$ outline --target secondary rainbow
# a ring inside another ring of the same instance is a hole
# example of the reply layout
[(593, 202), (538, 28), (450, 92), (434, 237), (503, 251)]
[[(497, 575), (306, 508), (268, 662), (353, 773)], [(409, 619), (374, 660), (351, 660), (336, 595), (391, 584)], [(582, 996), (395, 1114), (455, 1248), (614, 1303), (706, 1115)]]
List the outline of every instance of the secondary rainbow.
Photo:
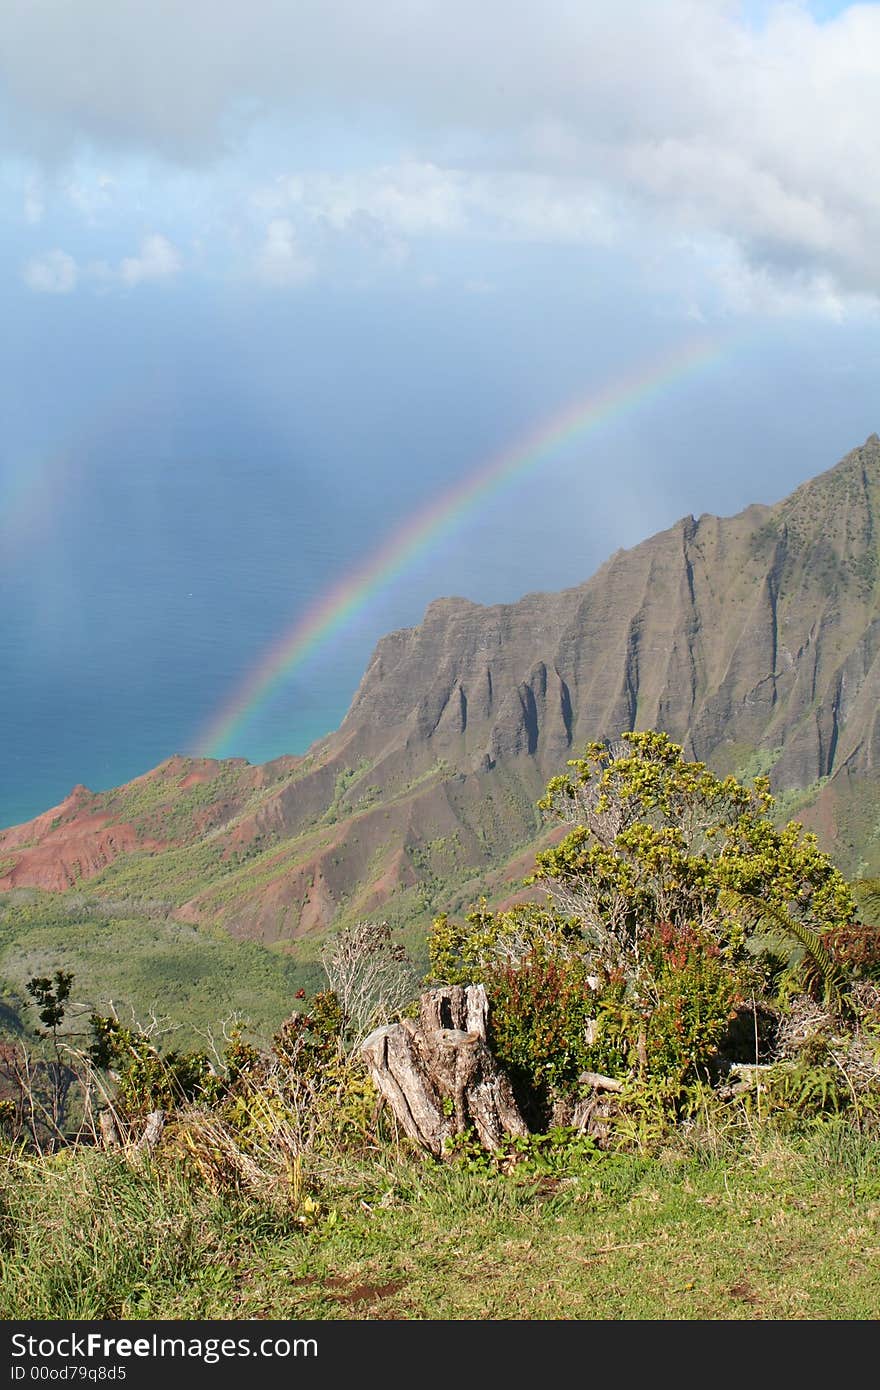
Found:
[(320, 595), (268, 649), (206, 725), (195, 745), (199, 756), (221, 756), (255, 712), (303, 662), (326, 641), (350, 622), (376, 593), (400, 575), (414, 559), (455, 528), (489, 498), (537, 467), (558, 449), (586, 435), (609, 420), (637, 408), (695, 372), (716, 362), (724, 352), (724, 342), (702, 339), (676, 349), (572, 403), (464, 478), (405, 521), (360, 565)]
[(63, 496), (65, 455), (61, 454), (21, 458), (8, 464), (0, 476), (0, 560), (36, 543), (41, 529), (46, 527), (57, 513), (59, 496)]

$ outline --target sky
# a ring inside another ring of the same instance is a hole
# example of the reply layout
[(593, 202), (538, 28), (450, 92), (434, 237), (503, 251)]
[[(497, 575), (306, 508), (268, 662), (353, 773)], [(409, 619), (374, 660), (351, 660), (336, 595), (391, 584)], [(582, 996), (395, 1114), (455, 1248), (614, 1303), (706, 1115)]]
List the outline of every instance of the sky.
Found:
[[(82, 780), (94, 786), (181, 750), (263, 757), (302, 748), (339, 722), (379, 635), (417, 620), (432, 597), (455, 592), (485, 603), (582, 582), (611, 553), (692, 512), (732, 513), (752, 501), (773, 502), (880, 429), (877, 384), (880, 361), (880, 5), (710, 0), (480, 0), (95, 0), (5, 0), (0, 18), (0, 581), (5, 592), (0, 711), (16, 750), (20, 810), (55, 790), (51, 778), (28, 784), (23, 729), (59, 762), (59, 796), (82, 750)], [(557, 445), (412, 550), (350, 615), (261, 691), (251, 677), (346, 576), (352, 582), (424, 512), (574, 406), (703, 343), (706, 364)], [(225, 745), (205, 748), (206, 733), (245, 688), (250, 702)], [(138, 738), (101, 711), (131, 708), (150, 691)], [(34, 715), (36, 678), (70, 697)]]

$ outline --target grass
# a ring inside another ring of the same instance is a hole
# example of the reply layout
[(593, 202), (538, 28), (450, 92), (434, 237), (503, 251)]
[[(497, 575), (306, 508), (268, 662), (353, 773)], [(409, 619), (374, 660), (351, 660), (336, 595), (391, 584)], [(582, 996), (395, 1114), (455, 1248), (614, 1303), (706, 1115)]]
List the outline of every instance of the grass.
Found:
[(806, 1141), (766, 1139), (743, 1151), (714, 1155), (594, 1155), (557, 1172), (499, 1174), (383, 1154), (365, 1172), (337, 1170), (311, 1216), (295, 1207), (214, 1193), (181, 1170), (82, 1150), (46, 1160), (7, 1157), (2, 1175), (2, 1252), (0, 1256), (0, 1317), (33, 1318), (580, 1320), (876, 1319), (880, 1312), (880, 1145), (840, 1126), (828, 1126)]

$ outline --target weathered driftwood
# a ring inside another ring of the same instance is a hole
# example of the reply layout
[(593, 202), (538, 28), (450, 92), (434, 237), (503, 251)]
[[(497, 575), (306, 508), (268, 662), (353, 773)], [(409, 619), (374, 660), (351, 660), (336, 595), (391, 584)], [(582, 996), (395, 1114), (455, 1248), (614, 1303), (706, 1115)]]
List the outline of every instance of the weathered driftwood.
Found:
[(568, 1123), (577, 1131), (594, 1139), (600, 1147), (606, 1147), (611, 1137), (613, 1120), (620, 1107), (612, 1092), (605, 1088), (596, 1088), (587, 1096), (581, 1098), (574, 1105)]
[(578, 1076), (580, 1095), (576, 1096), (570, 1093), (559, 1095), (554, 1102), (550, 1119), (553, 1126), (572, 1128), (595, 1139), (600, 1147), (604, 1147), (610, 1139), (613, 1118), (619, 1111), (618, 1094), (624, 1089), (622, 1081), (597, 1072), (585, 1071)]
[(796, 1063), (792, 1061), (773, 1063), (747, 1063), (731, 1062), (728, 1066), (728, 1077), (735, 1078), (717, 1089), (718, 1096), (724, 1099), (729, 1099), (760, 1088), (762, 1074), (779, 1070), (788, 1071), (793, 1070)]
[(577, 1081), (583, 1086), (588, 1086), (595, 1090), (601, 1090), (611, 1092), (619, 1092), (623, 1090), (623, 1084), (620, 1080), (614, 1079), (598, 1073), (588, 1071), (580, 1074)]
[(418, 1022), (408, 1019), (376, 1030), (365, 1039), (360, 1049), (376, 1086), (407, 1135), (436, 1156), (442, 1156), (447, 1140), (473, 1126), (484, 1148), (497, 1151), (506, 1136), (525, 1137), (529, 1132), (519, 1110), (509, 1081), (495, 1061), (487, 1044), (487, 998), (483, 985), (441, 987), (422, 994)]

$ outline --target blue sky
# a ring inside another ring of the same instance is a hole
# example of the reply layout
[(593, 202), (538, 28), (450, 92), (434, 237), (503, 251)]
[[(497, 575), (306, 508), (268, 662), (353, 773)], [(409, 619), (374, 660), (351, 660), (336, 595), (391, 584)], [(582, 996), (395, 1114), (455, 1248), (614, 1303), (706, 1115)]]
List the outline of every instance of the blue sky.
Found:
[[(336, 693), (296, 725), (304, 694), (295, 684), (243, 752), (254, 757), (302, 743), (339, 718), (378, 635), (417, 618), (431, 597), (455, 591), (488, 603), (583, 580), (612, 552), (693, 511), (733, 512), (753, 500), (774, 501), (878, 429), (880, 264), (880, 4), (729, 3), (725, 0), (551, 0), (513, 5), (503, 0), (186, 0), (5, 0), (0, 16), (0, 362), (4, 420), (0, 459), (0, 578), (28, 643), (26, 660), (98, 661), (122, 701), (129, 697), (96, 605), (99, 582), (128, 594), (116, 620), (148, 604), (150, 563), (175, 575), (167, 602), (193, 602), (210, 679), (177, 698), (174, 727), (158, 726), (138, 759), (185, 746), (263, 650), (333, 578), (358, 566), (397, 524), (566, 405), (698, 336), (723, 345), (719, 364), (555, 458), (463, 525), (361, 614), (336, 675), (310, 670), (314, 687)], [(165, 608), (145, 614), (142, 647), (161, 653)]]

